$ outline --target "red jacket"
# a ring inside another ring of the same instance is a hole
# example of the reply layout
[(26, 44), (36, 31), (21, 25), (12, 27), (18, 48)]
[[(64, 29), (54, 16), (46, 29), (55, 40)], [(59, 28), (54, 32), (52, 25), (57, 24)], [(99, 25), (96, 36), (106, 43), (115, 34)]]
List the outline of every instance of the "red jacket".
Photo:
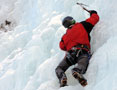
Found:
[(72, 47), (78, 45), (78, 44), (82, 44), (87, 45), (90, 49), (90, 44), (89, 35), (91, 31), (95, 24), (99, 21), (99, 17), (97, 13), (98, 12), (92, 13), (91, 14), (90, 18), (89, 18), (86, 20), (82, 22), (74, 24), (72, 27), (73, 28), (67, 29), (66, 34), (63, 35), (59, 45), (61, 49), (65, 51), (69, 51)]

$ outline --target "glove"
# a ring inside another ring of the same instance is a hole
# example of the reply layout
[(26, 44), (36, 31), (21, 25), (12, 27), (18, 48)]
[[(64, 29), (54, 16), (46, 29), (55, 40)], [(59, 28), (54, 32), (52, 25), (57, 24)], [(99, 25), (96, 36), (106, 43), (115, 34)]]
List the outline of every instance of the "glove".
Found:
[(61, 37), (61, 42), (64, 42), (62, 38)]
[(96, 14), (98, 13), (94, 10), (90, 10), (90, 16), (95, 13)]

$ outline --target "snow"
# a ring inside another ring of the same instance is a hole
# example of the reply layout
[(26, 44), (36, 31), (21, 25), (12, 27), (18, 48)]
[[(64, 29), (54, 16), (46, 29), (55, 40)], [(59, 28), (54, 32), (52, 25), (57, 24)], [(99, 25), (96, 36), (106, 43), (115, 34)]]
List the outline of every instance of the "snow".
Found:
[[(85, 0), (79, 1), (86, 4), (90, 7), (86, 7), (91, 10), (96, 9), (100, 17), (100, 22), (96, 25), (91, 33), (92, 41), (91, 39), (92, 51), (93, 55), (90, 61), (90, 64), (86, 74), (84, 76), (88, 79), (88, 84), (86, 87), (82, 87), (71, 75), (71, 70), (74, 66), (70, 67), (67, 71), (66, 74), (68, 78), (68, 86), (61, 88), (59, 86), (58, 80), (55, 73), (55, 69), (59, 63), (64, 57), (65, 53), (59, 49), (59, 41), (61, 40), (61, 36), (66, 32), (65, 28), (61, 24), (61, 20), (66, 16), (72, 16), (79, 22), (89, 17), (89, 14), (85, 11), (83, 11), (80, 7), (76, 5), (77, 0), (9, 0), (0, 0), (0, 26), (3, 25), (3, 28), (0, 28), (0, 90), (79, 90), (117, 90), (117, 85), (116, 87), (117, 79), (117, 74), (116, 70), (117, 66), (117, 46), (116, 48), (117, 40), (117, 29), (116, 31), (117, 25), (116, 26), (117, 18), (116, 19), (117, 14), (116, 5), (117, 1), (115, 0), (111, 1), (107, 0)], [(12, 23), (9, 25), (5, 25), (6, 19)]]

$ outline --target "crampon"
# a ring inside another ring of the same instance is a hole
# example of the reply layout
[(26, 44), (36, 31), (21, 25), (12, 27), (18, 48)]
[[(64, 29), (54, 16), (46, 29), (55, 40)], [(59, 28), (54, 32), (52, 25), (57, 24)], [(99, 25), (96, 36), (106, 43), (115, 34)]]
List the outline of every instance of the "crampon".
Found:
[(75, 77), (84, 88), (86, 85), (88, 85), (87, 80), (82, 76), (84, 75), (77, 73), (79, 72), (75, 72), (73, 73), (74, 79)]

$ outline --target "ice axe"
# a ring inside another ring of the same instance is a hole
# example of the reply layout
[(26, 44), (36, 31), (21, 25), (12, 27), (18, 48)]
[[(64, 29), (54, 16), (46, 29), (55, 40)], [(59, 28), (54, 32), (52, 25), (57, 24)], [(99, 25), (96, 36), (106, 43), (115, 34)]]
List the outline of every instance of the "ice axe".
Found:
[(79, 2), (75, 3), (80, 6), (86, 11), (89, 13), (91, 12), (83, 6), (89, 6), (82, 3), (77, 3)]

